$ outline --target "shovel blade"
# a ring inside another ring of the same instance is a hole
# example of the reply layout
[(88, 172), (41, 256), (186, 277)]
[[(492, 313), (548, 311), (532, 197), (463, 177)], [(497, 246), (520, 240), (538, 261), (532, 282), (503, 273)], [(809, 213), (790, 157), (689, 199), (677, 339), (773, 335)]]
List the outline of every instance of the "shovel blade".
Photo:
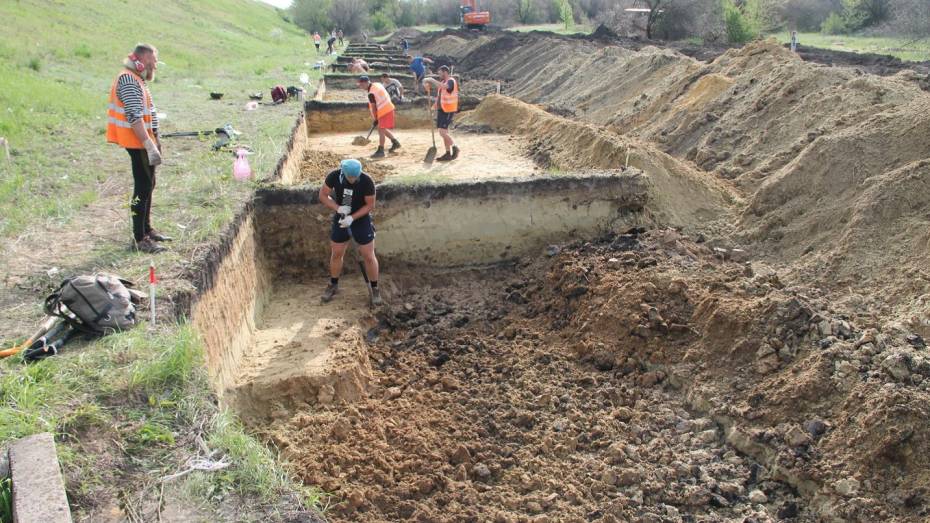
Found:
[(424, 159), (424, 163), (428, 164), (428, 165), (432, 164), (436, 156), (437, 150), (436, 146), (431, 146), (428, 150)]

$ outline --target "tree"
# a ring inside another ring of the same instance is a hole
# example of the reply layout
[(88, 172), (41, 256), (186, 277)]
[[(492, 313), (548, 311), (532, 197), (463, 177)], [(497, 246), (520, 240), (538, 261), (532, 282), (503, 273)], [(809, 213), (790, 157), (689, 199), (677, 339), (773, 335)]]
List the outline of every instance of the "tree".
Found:
[(559, 13), (561, 21), (563, 24), (566, 31), (571, 29), (574, 24), (573, 10), (569, 0), (559, 0)]
[(652, 39), (653, 35), (653, 30), (657, 23), (661, 20), (663, 11), (659, 8), (665, 0), (642, 0), (642, 1), (650, 11), (648, 11), (645, 29), (647, 39)]
[(335, 26), (340, 28), (347, 34), (359, 34), (368, 24), (368, 7), (365, 0), (333, 0), (329, 12), (329, 17)]
[(330, 30), (333, 26), (329, 13), (331, 5), (331, 0), (295, 0), (289, 9), (295, 24), (310, 33), (317, 31), (323, 34)]
[(535, 18), (536, 7), (533, 0), (517, 0), (517, 8), (516, 13), (518, 21), (523, 24), (531, 24)]
[[(848, 29), (854, 31), (860, 29), (877, 25), (887, 20), (891, 14), (891, 0), (843, 0), (844, 13), (843, 15)], [(927, 9), (926, 2), (923, 8)]]
[(817, 31), (821, 30), (822, 25), (831, 13), (842, 11), (842, 0), (786, 0), (782, 6), (782, 18), (788, 29), (802, 31)]
[(745, 43), (755, 38), (758, 34), (752, 22), (732, 0), (722, 0), (725, 27), (728, 41), (732, 43)]
[(925, 0), (896, 0), (892, 13), (891, 29), (900, 34), (916, 39), (923, 39), (930, 38), (930, 9)]

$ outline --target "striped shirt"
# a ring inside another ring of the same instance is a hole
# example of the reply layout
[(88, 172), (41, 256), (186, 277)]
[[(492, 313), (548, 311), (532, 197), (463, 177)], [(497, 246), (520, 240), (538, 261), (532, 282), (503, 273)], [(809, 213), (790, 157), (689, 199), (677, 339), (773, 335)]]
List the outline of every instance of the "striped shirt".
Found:
[(144, 102), (143, 87), (152, 105), (150, 109), (152, 117), (152, 128), (156, 133), (158, 129), (158, 121), (154, 104), (150, 93), (144, 82), (140, 87), (140, 83), (131, 75), (125, 74), (119, 77), (117, 84), (117, 96), (125, 107), (125, 114), (127, 121), (131, 124), (142, 118), (144, 110), (143, 104)]

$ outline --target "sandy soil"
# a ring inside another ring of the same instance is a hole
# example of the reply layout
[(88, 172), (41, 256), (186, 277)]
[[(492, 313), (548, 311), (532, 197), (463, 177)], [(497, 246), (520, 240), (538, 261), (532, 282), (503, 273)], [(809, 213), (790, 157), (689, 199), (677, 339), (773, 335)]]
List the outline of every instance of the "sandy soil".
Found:
[[(373, 370), (373, 386), (368, 397), (348, 405), (310, 407), (279, 418), (265, 430), (303, 479), (334, 494), (336, 503), (330, 515), (334, 521), (772, 521), (789, 517), (812, 522), (799, 498), (767, 468), (730, 448), (716, 422), (695, 409), (665, 371), (649, 369), (646, 355), (634, 353), (640, 338), (630, 338), (617, 350), (599, 340), (620, 334), (605, 315), (602, 326), (582, 325), (577, 312), (603, 294), (595, 289), (606, 277), (603, 255), (627, 253), (636, 260), (626, 266), (632, 283), (651, 270), (635, 237), (613, 243), (599, 243), (599, 253), (572, 251), (520, 267), (391, 275), (402, 291), (392, 295), (389, 306), (379, 314), (380, 330), (367, 349)], [(662, 335), (661, 353), (676, 354), (697, 339), (687, 327), (678, 326)], [(581, 262), (593, 265), (586, 280), (570, 283), (564, 279)], [(710, 250), (691, 244), (675, 258), (694, 253), (714, 264)], [(637, 304), (628, 314), (637, 317), (648, 313)], [(651, 262), (676, 265), (672, 258), (659, 256)], [(669, 321), (690, 322), (688, 317), (676, 318), (665, 312)]]
[[(427, 149), (432, 146), (430, 130), (418, 129), (413, 130), (397, 130), (396, 135), (402, 146), (400, 150), (380, 160), (370, 162), (384, 174), (384, 178), (403, 176), (408, 179), (429, 181), (454, 180), (476, 180), (492, 178), (514, 178), (531, 176), (542, 171), (526, 154), (526, 143), (519, 138), (502, 134), (484, 134), (453, 132), (453, 138), (462, 151), (458, 160), (446, 163), (436, 162), (427, 167), (423, 162)], [(373, 134), (371, 146), (352, 146), (352, 141), (359, 133), (354, 132), (310, 136), (309, 151), (320, 151), (337, 158), (367, 158), (377, 147), (377, 134)], [(301, 180), (312, 180), (319, 179), (339, 164), (308, 166), (306, 173), (301, 173)], [(436, 134), (438, 157), (444, 152), (441, 138)]]

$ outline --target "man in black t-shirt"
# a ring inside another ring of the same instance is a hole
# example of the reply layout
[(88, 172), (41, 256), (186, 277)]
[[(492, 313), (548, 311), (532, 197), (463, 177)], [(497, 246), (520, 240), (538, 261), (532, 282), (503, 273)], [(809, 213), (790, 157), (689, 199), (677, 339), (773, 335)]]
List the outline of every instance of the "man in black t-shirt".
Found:
[(342, 270), (344, 256), (350, 239), (354, 239), (364, 262), (365, 270), (372, 289), (372, 305), (381, 305), (382, 301), (378, 287), (379, 267), (374, 250), (375, 231), (370, 214), (375, 207), (376, 191), (373, 179), (362, 171), (361, 163), (353, 158), (341, 161), (340, 168), (329, 173), (320, 189), (319, 198), (321, 203), (334, 212), (331, 231), (330, 283), (322, 295), (322, 302), (330, 302), (338, 290), (338, 281)]

